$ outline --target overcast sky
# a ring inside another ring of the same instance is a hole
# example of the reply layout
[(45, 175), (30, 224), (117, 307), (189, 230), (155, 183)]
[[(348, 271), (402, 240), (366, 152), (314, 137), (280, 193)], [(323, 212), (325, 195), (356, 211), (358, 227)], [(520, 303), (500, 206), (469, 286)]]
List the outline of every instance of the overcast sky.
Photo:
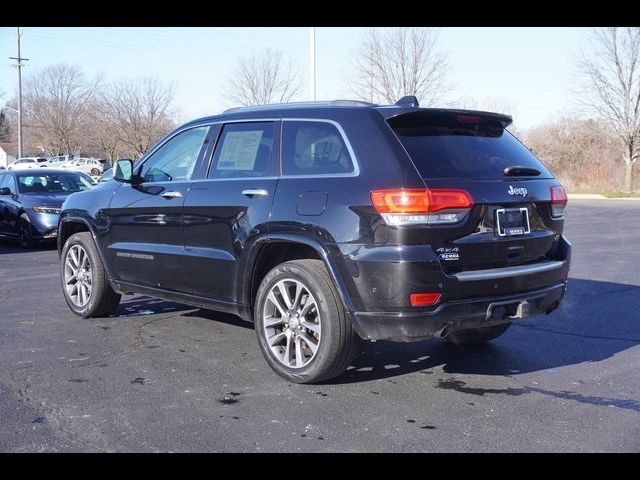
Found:
[[(108, 78), (156, 76), (175, 83), (177, 104), (182, 120), (217, 113), (230, 106), (221, 93), (237, 58), (249, 56), (269, 47), (281, 50), (301, 68), (307, 83), (299, 100), (309, 100), (309, 27), (303, 27), (154, 28), (114, 27), (78, 28), (24, 27), (22, 41), (22, 56), (30, 59), (23, 71), (25, 75), (51, 64), (63, 62), (79, 65), (89, 76), (101, 74)], [(482, 106), (506, 106), (520, 128), (526, 128), (557, 117), (571, 108), (575, 79), (572, 57), (585, 43), (587, 31), (581, 28), (536, 28), (459, 27), (440, 29), (439, 47), (448, 57), (450, 68), (449, 79), (454, 86), (449, 101), (475, 99)], [(349, 71), (349, 54), (356, 48), (364, 28), (318, 27), (316, 31), (317, 100), (351, 97), (345, 81)], [(0, 32), (0, 91), (5, 91), (4, 102), (17, 91), (17, 72), (8, 57), (16, 55), (15, 27), (1, 27)]]

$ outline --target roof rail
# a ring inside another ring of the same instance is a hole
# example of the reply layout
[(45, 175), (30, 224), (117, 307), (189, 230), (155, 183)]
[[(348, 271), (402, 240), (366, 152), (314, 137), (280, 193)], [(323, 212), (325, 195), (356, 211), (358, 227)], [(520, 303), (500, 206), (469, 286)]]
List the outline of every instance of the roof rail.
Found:
[(304, 101), (296, 102), (278, 103), (229, 108), (222, 113), (248, 112), (253, 111), (259, 111), (264, 109), (285, 108), (307, 107), (322, 106), (346, 106), (344, 107), (352, 106), (369, 107), (376, 106), (376, 104), (358, 100), (338, 99), (340, 100), (322, 101)]

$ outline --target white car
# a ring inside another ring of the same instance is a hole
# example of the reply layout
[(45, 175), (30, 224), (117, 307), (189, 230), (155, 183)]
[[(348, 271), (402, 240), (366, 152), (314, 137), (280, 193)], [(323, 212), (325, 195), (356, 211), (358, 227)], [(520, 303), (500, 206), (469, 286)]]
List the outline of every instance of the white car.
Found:
[(25, 157), (18, 159), (14, 162), (9, 165), (7, 169), (10, 170), (19, 170), (30, 169), (35, 168), (48, 167), (48, 159), (39, 157)]
[(50, 167), (59, 168), (63, 165), (67, 163), (72, 162), (74, 157), (73, 155), (60, 155), (62, 156), (49, 157), (48, 162)]
[(102, 174), (104, 169), (103, 165), (99, 160), (86, 158), (79, 158), (69, 162), (65, 163), (59, 167), (64, 168), (89, 174), (93, 176), (98, 176)]

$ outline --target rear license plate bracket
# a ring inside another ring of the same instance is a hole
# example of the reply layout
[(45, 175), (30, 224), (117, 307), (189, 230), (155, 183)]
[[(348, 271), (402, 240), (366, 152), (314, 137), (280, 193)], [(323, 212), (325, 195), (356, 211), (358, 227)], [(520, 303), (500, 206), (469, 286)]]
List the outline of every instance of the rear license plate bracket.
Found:
[(523, 207), (519, 208), (508, 208), (496, 209), (496, 233), (501, 237), (505, 237), (522, 235), (530, 233), (529, 213), (527, 207)]

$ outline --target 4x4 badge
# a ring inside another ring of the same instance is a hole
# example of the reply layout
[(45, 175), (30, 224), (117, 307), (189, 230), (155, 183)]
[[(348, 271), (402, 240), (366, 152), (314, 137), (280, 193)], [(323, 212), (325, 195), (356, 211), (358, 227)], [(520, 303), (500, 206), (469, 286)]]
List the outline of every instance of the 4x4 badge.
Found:
[(526, 188), (524, 187), (518, 187), (514, 188), (511, 184), (508, 189), (507, 192), (508, 194), (513, 196), (514, 195), (518, 195), (527, 196), (528, 192)]

